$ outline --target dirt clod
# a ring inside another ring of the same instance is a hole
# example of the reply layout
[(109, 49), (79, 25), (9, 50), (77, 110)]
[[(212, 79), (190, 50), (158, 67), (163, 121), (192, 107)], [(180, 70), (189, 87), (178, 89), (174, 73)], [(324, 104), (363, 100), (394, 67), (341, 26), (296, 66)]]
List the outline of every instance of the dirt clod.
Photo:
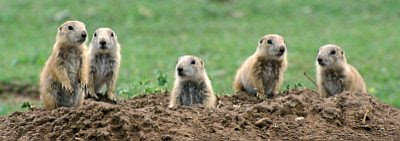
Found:
[(162, 140), (166, 141), (173, 140), (304, 140), (400, 140), (400, 110), (380, 102), (375, 98), (369, 95), (356, 93), (345, 93), (325, 99), (319, 97), (317, 93), (309, 90), (293, 90), (287, 93), (279, 95), (270, 100), (262, 101), (246, 95), (224, 96), (219, 97), (219, 108), (211, 109), (200, 107), (188, 107), (168, 108), (168, 94), (143, 95), (129, 100), (121, 100), (116, 104), (87, 100), (81, 108), (60, 108), (50, 111), (38, 108), (25, 112), (16, 112), (8, 116), (0, 117), (0, 140), (39, 140), (43, 139), (52, 140)]

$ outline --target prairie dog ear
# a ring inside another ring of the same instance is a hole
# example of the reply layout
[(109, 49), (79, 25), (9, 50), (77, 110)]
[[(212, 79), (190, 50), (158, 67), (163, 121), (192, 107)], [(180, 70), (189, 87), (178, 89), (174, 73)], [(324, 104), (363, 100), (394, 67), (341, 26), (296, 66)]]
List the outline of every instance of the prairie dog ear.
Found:
[(264, 42), (265, 38), (263, 37), (262, 36), (259, 40), (259, 44), (262, 44)]
[(201, 64), (201, 66), (204, 66), (204, 63), (202, 59), (199, 59), (199, 60)]
[(342, 48), (336, 48), (338, 49), (334, 49), (338, 52), (339, 55), (339, 52), (342, 56), (344, 53), (344, 52)]
[(319, 47), (317, 51), (318, 54), (321, 50), (322, 48), (323, 47)]

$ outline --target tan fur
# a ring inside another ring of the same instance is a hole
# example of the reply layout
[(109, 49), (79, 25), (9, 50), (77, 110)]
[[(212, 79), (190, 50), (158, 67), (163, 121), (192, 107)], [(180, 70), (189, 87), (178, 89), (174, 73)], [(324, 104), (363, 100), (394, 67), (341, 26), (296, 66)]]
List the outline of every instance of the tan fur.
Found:
[[(344, 91), (351, 91), (365, 93), (367, 92), (364, 80), (355, 67), (347, 63), (346, 58), (344, 52), (340, 47), (336, 45), (329, 44), (321, 47), (318, 54), (316, 63), (317, 73), (317, 80), (318, 90), (322, 97), (326, 97), (335, 95), (340, 93)], [(329, 93), (329, 91), (333, 91), (336, 93)], [(320, 59), (321, 63), (317, 60)]]
[[(215, 95), (211, 85), (211, 82), (208, 77), (204, 66), (204, 62), (199, 58), (195, 56), (186, 55), (179, 58), (176, 66), (176, 70), (178, 70), (178, 68), (182, 68), (185, 76), (181, 76), (178, 71), (176, 71), (175, 76), (175, 81), (174, 86), (170, 94), (170, 101), (169, 108), (174, 107), (182, 104), (178, 102), (178, 96), (184, 91), (182, 87), (184, 87), (184, 83), (188, 81), (198, 82), (204, 85), (198, 89), (201, 89), (199, 93), (204, 93), (205, 98), (202, 104), (206, 107), (215, 107), (217, 103), (217, 98)], [(195, 64), (191, 64), (192, 61), (196, 62)]]
[[(118, 76), (120, 65), (121, 60), (120, 49), (120, 45), (118, 41), (117, 36), (113, 30), (109, 28), (98, 28), (93, 35), (93, 38), (90, 44), (89, 53), (89, 63), (88, 72), (89, 76), (88, 91), (88, 95), (98, 100), (98, 94), (102, 94), (104, 92), (101, 92), (103, 86), (105, 86), (106, 90), (107, 97), (109, 100), (116, 101), (116, 98), (114, 94), (116, 82)], [(106, 43), (103, 45), (101, 45), (101, 42)]]
[[(61, 101), (56, 99), (56, 92), (62, 93), (60, 97), (64, 94), (80, 94), (79, 96), (80, 98), (75, 99), (70, 106), (78, 106), (82, 105), (84, 97), (82, 91), (85, 86), (87, 82), (87, 74), (83, 71), (85, 66), (86, 55), (86, 48), (85, 43), (87, 34), (86, 31), (85, 24), (81, 22), (77, 21), (67, 21), (59, 27), (58, 33), (56, 39), (56, 43), (54, 44), (53, 51), (51, 55), (47, 61), (42, 72), (40, 76), (40, 90), (41, 98), (43, 102), (46, 109), (53, 109), (58, 107), (63, 106)], [(62, 85), (60, 89), (54, 87), (60, 85)], [(75, 54), (69, 54), (68, 50)], [(70, 25), (73, 29), (71, 31), (69, 28)], [(65, 58), (65, 56), (69, 56), (72, 58)]]
[[(233, 88), (234, 86), (235, 93), (248, 93), (256, 96), (261, 99), (265, 99), (266, 97), (270, 97), (278, 93), (284, 78), (284, 73), (286, 69), (288, 64), (287, 59), (287, 51), (285, 42), (283, 37), (279, 35), (274, 34), (270, 34), (264, 36), (260, 39), (259, 44), (255, 53), (246, 60), (238, 70), (235, 79)], [(284, 48), (283, 54), (278, 52), (280, 48)], [(269, 81), (268, 85), (264, 84), (265, 81)], [(269, 94), (266, 90), (271, 92)]]

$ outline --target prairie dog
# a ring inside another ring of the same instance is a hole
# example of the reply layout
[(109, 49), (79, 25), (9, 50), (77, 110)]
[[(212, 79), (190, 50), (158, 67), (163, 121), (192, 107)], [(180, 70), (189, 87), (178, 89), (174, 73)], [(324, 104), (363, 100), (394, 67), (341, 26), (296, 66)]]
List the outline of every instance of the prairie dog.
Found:
[(354, 91), (364, 93), (366, 93), (366, 88), (364, 80), (355, 67), (347, 63), (344, 51), (338, 46), (333, 44), (329, 44), (323, 46), (319, 48), (319, 52), (316, 60), (317, 76), (317, 80), (318, 90), (321, 95), (325, 97), (331, 96), (342, 93), (344, 91)]
[(98, 99), (98, 95), (101, 94), (106, 93), (108, 99), (115, 102), (116, 98), (114, 94), (115, 87), (120, 65), (121, 58), (120, 53), (120, 45), (117, 39), (117, 36), (113, 30), (109, 28), (99, 28), (94, 32), (92, 40), (89, 47), (89, 65), (88, 92), (89, 96), (94, 97), (92, 98)]
[(41, 73), (40, 80), (40, 95), (46, 109), (54, 109), (58, 107), (69, 107), (82, 105), (84, 98), (83, 88), (87, 82), (87, 75), (84, 70), (87, 50), (86, 49), (85, 43), (87, 36), (85, 24), (79, 21), (67, 21), (59, 27), (52, 54), (47, 61)]
[(278, 92), (283, 81), (284, 73), (288, 65), (287, 60), (287, 48), (283, 37), (279, 35), (273, 34), (263, 36), (260, 40), (256, 52), (247, 59), (238, 70), (235, 79), (234, 83), (234, 87), (235, 93), (239, 93), (244, 92), (256, 96), (261, 99), (269, 98), (278, 93)]
[(172, 90), (170, 96), (170, 103), (169, 107), (171, 108), (177, 105), (184, 105), (189, 106), (197, 104), (202, 104), (206, 107), (215, 107), (216, 105), (217, 98), (214, 93), (212, 88), (211, 83), (207, 75), (205, 70), (204, 63), (201, 59), (195, 56), (186, 55), (179, 58), (176, 65), (175, 82)]

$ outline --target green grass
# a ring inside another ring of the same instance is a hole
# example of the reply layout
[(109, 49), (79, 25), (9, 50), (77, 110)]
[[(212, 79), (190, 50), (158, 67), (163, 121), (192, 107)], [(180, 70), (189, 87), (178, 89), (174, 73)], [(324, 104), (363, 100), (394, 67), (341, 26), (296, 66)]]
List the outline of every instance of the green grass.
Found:
[[(38, 99), (34, 99), (29, 97), (24, 97), (13, 95), (9, 93), (5, 93), (7, 94), (1, 95), (0, 100), (0, 115), (4, 115), (8, 114), (12, 112), (19, 111), (26, 111), (29, 109), (27, 105), (28, 103), (30, 106), (37, 107), (41, 107), (41, 103)], [(25, 107), (22, 106), (25, 104)]]
[[(38, 84), (39, 74), (47, 58), (51, 52), (58, 26), (67, 19), (79, 20), (85, 22), (90, 35), (98, 27), (110, 27), (115, 30), (122, 45), (122, 62), (118, 84), (118, 90), (124, 90), (134, 87), (144, 80), (153, 80), (159, 72), (167, 74), (168, 82), (165, 88), (170, 88), (173, 81), (173, 71), (176, 60), (180, 55), (191, 54), (201, 57), (205, 61), (207, 70), (216, 92), (224, 94), (232, 92), (231, 86), (235, 72), (243, 60), (254, 52), (259, 38), (268, 33), (276, 33), (284, 36), (288, 45), (289, 53), (289, 67), (285, 77), (285, 85), (300, 82), (309, 88), (315, 89), (312, 83), (303, 76), (304, 71), (313, 77), (315, 73), (314, 62), (318, 48), (322, 45), (329, 43), (339, 44), (346, 52), (348, 62), (356, 66), (364, 77), (371, 93), (386, 103), (400, 107), (400, 56), (399, 51), (400, 11), (398, 7), (400, 1), (394, 0), (378, 1), (374, 0), (356, 1), (338, 0), (334, 1), (318, 0), (303, 1), (285, 0), (254, 1), (250, 0), (172, 0), (168, 1), (152, 0), (140, 0), (132, 2), (127, 0), (111, 1), (82, 0), (78, 1), (43, 0), (39, 1), (19, 0), (8, 1), (0, 0), (0, 65), (0, 81), (12, 82), (17, 81), (34, 84)], [(56, 20), (54, 16), (63, 11), (67, 11), (68, 18)], [(149, 87), (158, 86), (152, 82)]]
[(22, 111), (26, 111), (29, 109), (25, 108), (21, 108), (22, 102), (21, 103), (17, 103), (21, 105), (17, 105), (14, 103), (6, 102), (2, 103), (4, 102), (0, 103), (0, 115), (4, 115), (8, 114), (12, 112), (19, 111), (24, 112)]

